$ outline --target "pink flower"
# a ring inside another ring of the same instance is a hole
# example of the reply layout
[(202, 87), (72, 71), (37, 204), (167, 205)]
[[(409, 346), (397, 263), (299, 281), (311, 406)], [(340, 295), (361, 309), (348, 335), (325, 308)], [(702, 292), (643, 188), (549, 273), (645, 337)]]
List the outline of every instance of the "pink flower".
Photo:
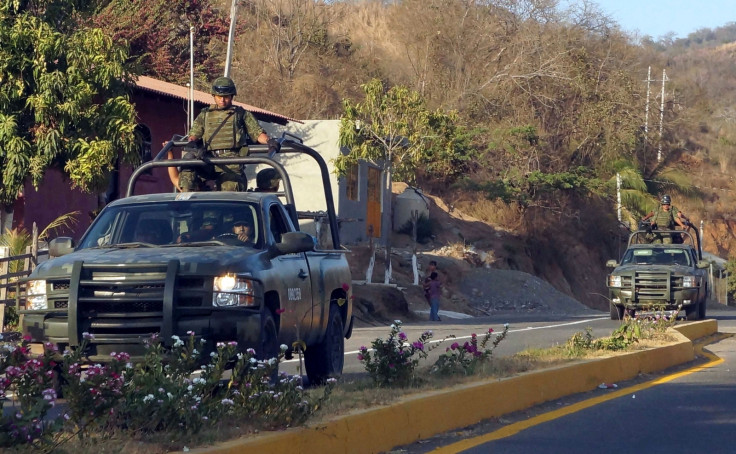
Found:
[(342, 289), (347, 292), (348, 291), (350, 287), (347, 283), (343, 283), (342, 285)]
[(364, 359), (364, 358), (362, 354), (358, 354), (357, 357), (357, 358), (359, 361), (363, 361)]
[(285, 312), (287, 310), (283, 308), (280, 308), (275, 311), (277, 315), (279, 315)]

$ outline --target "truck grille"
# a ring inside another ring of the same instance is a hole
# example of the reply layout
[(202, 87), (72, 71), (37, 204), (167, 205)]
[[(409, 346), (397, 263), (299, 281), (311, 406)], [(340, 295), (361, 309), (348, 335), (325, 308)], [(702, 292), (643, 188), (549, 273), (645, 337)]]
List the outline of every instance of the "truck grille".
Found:
[(75, 263), (69, 291), (68, 317), (70, 325), (70, 344), (77, 345), (84, 331), (94, 335), (95, 343), (128, 343), (136, 339), (141, 341), (157, 334), (166, 343), (170, 341), (175, 309), (179, 307), (202, 307), (211, 305), (211, 284), (207, 287), (205, 278), (178, 276), (179, 262), (173, 260), (166, 263), (141, 263), (118, 265)]
[(670, 298), (671, 282), (671, 273), (667, 271), (654, 272), (656, 271), (636, 271), (634, 277), (633, 283), (636, 297), (637, 300), (667, 300)]

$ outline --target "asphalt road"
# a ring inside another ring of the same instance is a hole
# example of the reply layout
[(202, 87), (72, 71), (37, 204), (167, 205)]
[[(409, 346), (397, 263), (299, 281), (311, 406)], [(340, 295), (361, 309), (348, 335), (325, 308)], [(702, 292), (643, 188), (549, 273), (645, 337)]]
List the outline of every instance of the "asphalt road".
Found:
[[(417, 340), (424, 331), (431, 330), (433, 334), (432, 344), (440, 344), (426, 361), (427, 365), (431, 364), (432, 359), (453, 342), (465, 342), (475, 332), (479, 337), (492, 328), (496, 334), (502, 332), (507, 322), (509, 326), (509, 332), (507, 337), (494, 352), (494, 356), (506, 356), (528, 348), (546, 348), (566, 341), (575, 333), (591, 327), (594, 338), (608, 335), (618, 326), (618, 322), (610, 320), (609, 314), (591, 311), (589, 314), (580, 316), (553, 316), (542, 314), (514, 314), (458, 319), (451, 318), (452, 314), (440, 312), (443, 322), (431, 322), (404, 324), (401, 330), (407, 334), (409, 343)], [(345, 364), (343, 373), (345, 380), (365, 373), (364, 368), (357, 359), (358, 352), (361, 346), (371, 347), (371, 343), (377, 338), (385, 339), (391, 330), (387, 325), (382, 327), (360, 328), (354, 329), (351, 339), (346, 340)], [(292, 375), (298, 373), (298, 358), (282, 363), (281, 369)], [(443, 343), (444, 338), (449, 339)]]
[[(736, 373), (736, 336), (736, 309), (709, 305), (709, 318), (718, 319), (720, 338), (705, 347), (705, 354), (695, 362), (655, 376), (642, 377), (627, 383), (619, 383), (617, 389), (599, 389), (573, 396), (445, 434), (392, 450), (394, 454), (415, 454), (433, 452), (442, 454), (457, 453), (475, 454), (497, 452), (507, 454), (540, 452), (573, 454), (638, 452), (655, 453), (734, 453), (736, 438)], [(586, 400), (608, 395), (607, 400), (587, 407)]]

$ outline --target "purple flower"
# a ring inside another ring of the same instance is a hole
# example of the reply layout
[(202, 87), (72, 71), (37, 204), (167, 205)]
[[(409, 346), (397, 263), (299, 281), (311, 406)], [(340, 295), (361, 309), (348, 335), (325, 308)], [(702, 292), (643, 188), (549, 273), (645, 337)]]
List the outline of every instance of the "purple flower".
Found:
[(423, 343), (419, 341), (414, 341), (416, 342), (412, 343), (412, 347), (419, 350), (423, 350), (424, 345)]
[(357, 357), (357, 358), (359, 361), (363, 361), (364, 360), (364, 356), (362, 354), (358, 354)]
[(401, 341), (405, 341), (407, 338), (406, 334), (404, 332), (400, 332), (398, 335), (398, 336)]
[(455, 350), (459, 348), (459, 344), (456, 342), (454, 342), (451, 346), (450, 348), (453, 350)]

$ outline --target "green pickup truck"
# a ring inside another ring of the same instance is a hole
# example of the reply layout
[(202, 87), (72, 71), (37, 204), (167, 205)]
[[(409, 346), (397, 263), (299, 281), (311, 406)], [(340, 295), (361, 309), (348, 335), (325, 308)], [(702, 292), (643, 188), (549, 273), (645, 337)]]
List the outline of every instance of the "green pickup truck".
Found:
[[(250, 157), (195, 160), (155, 160), (139, 167), (130, 179), (127, 196), (105, 206), (76, 246), (70, 238), (58, 238), (50, 243), (51, 259), (38, 266), (27, 280), (26, 310), (22, 312), (22, 331), (37, 351), (48, 341), (60, 349), (79, 347), (85, 332), (93, 336), (86, 353), (90, 361), (106, 361), (112, 352), (128, 352), (135, 359), (144, 354), (144, 341), (158, 335), (164, 344), (171, 346), (176, 336), (185, 337), (192, 333), (213, 350), (218, 342), (237, 341), (240, 349), (254, 348), (260, 358), (276, 357), (282, 344), (287, 346), (289, 358), (295, 345), (303, 344), (306, 369), (310, 382), (317, 383), (342, 373), (345, 339), (350, 337), (353, 325), (351, 275), (344, 248), (340, 244), (327, 166), (317, 152), (293, 140), (282, 143), (281, 153), (299, 153), (314, 157), (320, 165), (333, 244), (330, 249), (318, 249), (314, 237), (300, 231), (289, 176), (282, 165), (252, 149)], [(284, 188), (282, 193), (242, 192), (200, 192), (133, 195), (137, 177), (154, 167), (219, 164), (269, 164), (280, 173)]]
[[(645, 310), (684, 310), (688, 320), (705, 319), (708, 290), (707, 262), (703, 262), (698, 233), (676, 230), (655, 231), (637, 230), (630, 235), (628, 245), (620, 262), (609, 260), (606, 265), (614, 270), (606, 277), (609, 294), (611, 319), (618, 320), (622, 319), (626, 310), (630, 313)], [(670, 244), (659, 244), (651, 242), (653, 235), (676, 239)]]

